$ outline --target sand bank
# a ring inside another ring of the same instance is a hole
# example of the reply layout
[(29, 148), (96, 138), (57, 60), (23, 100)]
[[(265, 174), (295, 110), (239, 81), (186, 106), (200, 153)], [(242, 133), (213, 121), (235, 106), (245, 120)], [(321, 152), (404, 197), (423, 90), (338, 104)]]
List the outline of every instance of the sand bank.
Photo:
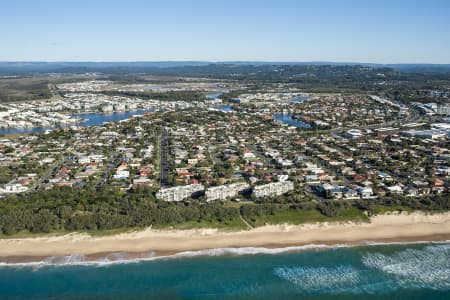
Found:
[(30, 260), (32, 258), (78, 254), (94, 257), (101, 254), (121, 252), (136, 253), (147, 253), (151, 251), (159, 255), (164, 255), (187, 251), (216, 248), (257, 247), (267, 247), (272, 248), (313, 244), (364, 244), (370, 242), (402, 242), (425, 241), (450, 241), (450, 212), (432, 215), (418, 212), (409, 214), (390, 214), (375, 216), (371, 218), (369, 223), (321, 223), (298, 225), (269, 225), (245, 231), (222, 231), (215, 229), (177, 230), (155, 230), (150, 228), (140, 231), (100, 237), (93, 237), (84, 233), (75, 233), (59, 236), (16, 239), (0, 239), (0, 261), (10, 261)]

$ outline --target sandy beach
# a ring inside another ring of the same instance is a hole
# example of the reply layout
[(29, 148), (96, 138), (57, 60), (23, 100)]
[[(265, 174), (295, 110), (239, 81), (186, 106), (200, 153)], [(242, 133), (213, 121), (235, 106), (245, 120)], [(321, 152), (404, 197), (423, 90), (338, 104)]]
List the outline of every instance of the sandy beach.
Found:
[(25, 261), (52, 256), (62, 256), (74, 254), (84, 255), (93, 258), (110, 253), (122, 252), (133, 253), (137, 256), (141, 253), (153, 252), (157, 255), (166, 255), (180, 252), (216, 248), (261, 247), (273, 248), (291, 246), (299, 246), (313, 244), (364, 244), (370, 242), (402, 242), (425, 241), (450, 241), (450, 212), (438, 214), (427, 214), (416, 212), (409, 214), (394, 214), (380, 215), (372, 217), (369, 223), (324, 223), (297, 225), (269, 225), (245, 231), (236, 231), (232, 232), (213, 229), (183, 230), (155, 230), (150, 228), (145, 230), (102, 237), (93, 237), (84, 233), (75, 233), (59, 236), (16, 239), (0, 239), (0, 261)]

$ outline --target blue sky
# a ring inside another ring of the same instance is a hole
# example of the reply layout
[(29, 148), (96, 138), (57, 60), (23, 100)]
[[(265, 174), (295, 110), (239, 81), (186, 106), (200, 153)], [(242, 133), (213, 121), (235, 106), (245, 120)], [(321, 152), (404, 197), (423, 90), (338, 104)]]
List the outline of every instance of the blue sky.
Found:
[(264, 61), (319, 61), (397, 63), (450, 63), (450, 0), (234, 0), (119, 0), (0, 0), (0, 61), (137, 61), (192, 60), (224, 61), (237, 60)]

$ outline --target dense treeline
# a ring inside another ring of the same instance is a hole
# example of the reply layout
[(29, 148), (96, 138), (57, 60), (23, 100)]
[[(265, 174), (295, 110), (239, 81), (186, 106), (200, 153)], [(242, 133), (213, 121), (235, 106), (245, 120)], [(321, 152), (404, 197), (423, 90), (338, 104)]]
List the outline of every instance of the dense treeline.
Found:
[(38, 99), (50, 98), (52, 96), (48, 88), (49, 81), (45, 79), (23, 78), (25, 79), (4, 79), (0, 78), (0, 102), (8, 102), (29, 100)]
[(326, 217), (336, 217), (350, 207), (355, 207), (370, 214), (376, 213), (376, 207), (402, 207), (417, 210), (440, 211), (450, 209), (450, 199), (448, 195), (416, 198), (410, 197), (405, 197), (359, 200), (353, 202), (345, 201), (334, 201), (316, 202), (294, 195), (287, 195), (273, 199), (268, 199), (254, 204), (226, 205), (220, 202), (206, 204), (196, 200), (180, 203), (169, 203), (157, 201), (150, 190), (142, 190), (129, 193), (107, 190), (100, 191), (85, 189), (57, 188), (47, 191), (39, 191), (34, 193), (15, 195), (0, 199), (0, 232), (7, 235), (11, 235), (24, 230), (35, 233), (47, 232), (59, 230), (68, 231), (93, 230), (102, 230), (133, 227), (142, 227), (164, 225), (172, 225), (187, 222), (212, 222), (226, 225), (241, 215), (245, 218), (252, 219), (259, 216), (273, 215), (286, 210), (317, 210)]
[(199, 102), (202, 100), (204, 100), (207, 93), (198, 91), (178, 91), (156, 92), (134, 92), (122, 91), (118, 92), (114, 91), (108, 91), (106, 92), (102, 92), (102, 94), (114, 95), (118, 95), (132, 97), (137, 97), (143, 99), (149, 99), (165, 101), (178, 101), (195, 102)]
[[(83, 74), (89, 72), (100, 72), (104, 74), (97, 79), (108, 79), (120, 83), (145, 83), (170, 82), (179, 81), (181, 77), (191, 77), (238, 81), (247, 84), (291, 83), (294, 87), (306, 92), (335, 92), (348, 93), (361, 92), (376, 93), (402, 102), (417, 101), (440, 101), (438, 99), (421, 94), (423, 90), (448, 90), (448, 82), (450, 78), (449, 66), (405, 66), (401, 67), (377, 65), (350, 65), (286, 64), (246, 64), (228, 63), (185, 65), (169, 65), (165, 67), (158, 67), (154, 64), (136, 63), (99, 65), (95, 64), (80, 65), (74, 64), (55, 66), (48, 70), (48, 66), (31, 65), (27, 67), (0, 63), (0, 74), (16, 75), (23, 74), (18, 78), (0, 78), (0, 101), (13, 101), (29, 99), (41, 99), (51, 97), (52, 92), (48, 89), (48, 85), (85, 79), (75, 74)], [(197, 101), (204, 98), (204, 94), (194, 91), (173, 91), (168, 93), (150, 92), (104, 92), (170, 101), (172, 100)], [(29, 75), (44, 74), (51, 71), (58, 73), (65, 73), (60, 77), (53, 77), (27, 76)], [(147, 76), (156, 76), (162, 78), (149, 80)]]
[(0, 200), (0, 231), (6, 234), (13, 234), (26, 229), (31, 232), (48, 232), (54, 230), (100, 230), (130, 227), (143, 227), (153, 225), (166, 225), (192, 221), (213, 220), (223, 222), (239, 215), (239, 209), (231, 207), (226, 207), (220, 204), (211, 204), (205, 205), (197, 202), (183, 203), (168, 203), (155, 201), (151, 193), (147, 192), (127, 193), (108, 191), (79, 190), (66, 188), (57, 188), (50, 191), (44, 191), (26, 195), (25, 194)]
[(8, 75), (17, 74), (64, 73), (62, 74), (75, 73), (82, 74), (92, 72), (98, 72), (106, 74), (115, 74), (119, 75), (128, 73), (158, 75), (190, 76), (227, 75), (233, 75), (243, 73), (247, 73), (252, 74), (256, 72), (260, 72), (277, 69), (288, 66), (298, 70), (298, 73), (303, 73), (306, 69), (316, 68), (320, 69), (327, 68), (343, 69), (351, 67), (357, 67), (371, 69), (389, 69), (409, 73), (448, 73), (450, 70), (450, 65), (416, 64), (393, 64), (389, 65), (371, 64), (366, 64), (356, 65), (351, 63), (347, 64), (343, 63), (338, 64), (334, 63), (305, 63), (247, 62), (224, 62), (220, 63), (198, 62), (114, 62), (107, 63), (84, 62), (64, 62), (56, 63), (36, 62), (32, 63), (14, 62), (0, 62), (0, 74)]
[(390, 197), (375, 199), (362, 199), (358, 200), (354, 203), (355, 207), (368, 212), (370, 214), (376, 213), (376, 206), (395, 207), (404, 207), (412, 210), (433, 211), (446, 211), (450, 210), (450, 195), (446, 194), (447, 195), (431, 195), (420, 197), (404, 197), (400, 196)]

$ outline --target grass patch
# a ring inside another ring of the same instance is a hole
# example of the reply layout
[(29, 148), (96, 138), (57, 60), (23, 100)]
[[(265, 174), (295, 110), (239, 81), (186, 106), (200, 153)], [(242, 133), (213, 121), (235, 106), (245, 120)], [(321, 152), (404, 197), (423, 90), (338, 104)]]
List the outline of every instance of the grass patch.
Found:
[(399, 205), (389, 206), (379, 205), (375, 205), (372, 210), (373, 214), (377, 215), (379, 214), (383, 214), (393, 212), (406, 212), (410, 213), (414, 211), (412, 208), (405, 206)]
[(243, 205), (257, 205), (252, 201), (242, 201), (238, 202), (230, 201), (224, 201), (224, 206), (226, 207), (230, 207), (239, 208)]
[(300, 224), (310, 223), (325, 222), (344, 222), (348, 221), (359, 222), (367, 222), (368, 218), (363, 212), (355, 208), (348, 208), (350, 209), (341, 210), (338, 216), (334, 217), (329, 217), (325, 216), (316, 210), (295, 210), (291, 209), (278, 212), (272, 215), (257, 216), (249, 218), (247, 217), (246, 219), (251, 225), (256, 227), (271, 224), (281, 224), (286, 223), (295, 225)]
[(50, 237), (59, 236), (70, 233), (62, 230), (54, 231), (52, 231), (48, 233), (33, 233), (26, 230), (24, 230), (11, 235), (6, 235), (2, 233), (0, 233), (0, 239), (20, 239), (27, 238), (46, 237)]
[(159, 229), (176, 229), (180, 230), (195, 229), (200, 229), (211, 228), (227, 230), (242, 230), (247, 229), (247, 227), (238, 216), (234, 218), (219, 220), (207, 220), (191, 221), (180, 223), (164, 225), (156, 225), (152, 228)]
[(118, 234), (127, 233), (142, 230), (145, 228), (133, 227), (135, 228), (119, 228), (115, 229), (99, 230), (95, 230), (83, 231), (79, 233), (86, 233), (92, 236), (98, 237), (105, 236), (117, 235)]
[(139, 228), (122, 228), (103, 230), (95, 230), (75, 231), (55, 230), (48, 233), (33, 233), (25, 230), (11, 235), (0, 234), (0, 239), (20, 239), (27, 238), (48, 237), (52, 237), (75, 233), (86, 233), (92, 236), (97, 237), (114, 235), (118, 234), (131, 232), (139, 230), (143, 230), (145, 228)]

